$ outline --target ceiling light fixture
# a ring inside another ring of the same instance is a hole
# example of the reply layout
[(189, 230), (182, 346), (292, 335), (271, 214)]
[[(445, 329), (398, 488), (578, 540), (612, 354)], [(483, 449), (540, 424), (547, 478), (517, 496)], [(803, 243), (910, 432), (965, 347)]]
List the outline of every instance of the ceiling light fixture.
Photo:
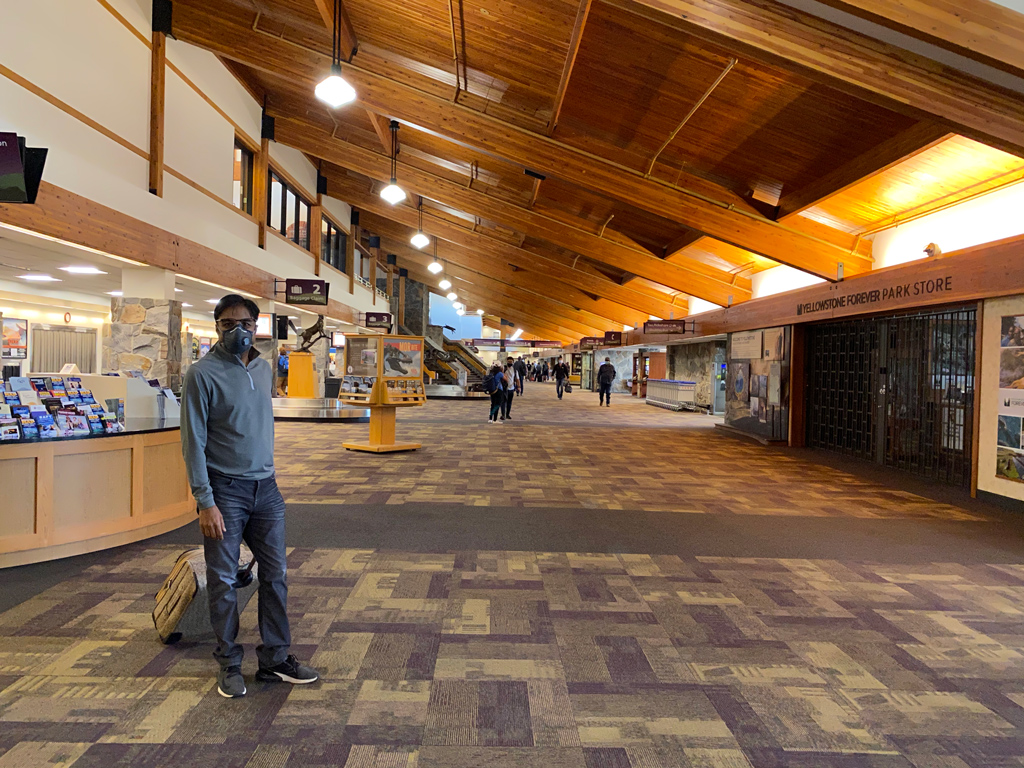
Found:
[(464, 316), (465, 314), (465, 310), (461, 308), (457, 309), (456, 314), (459, 316)]
[(434, 253), (433, 260), (427, 267), (428, 271), (433, 274), (437, 274), (443, 271), (444, 267), (439, 261), (437, 257), (437, 237), (434, 235)]
[(88, 275), (98, 275), (107, 274), (107, 273), (93, 266), (71, 266), (69, 267), (61, 267), (60, 269), (71, 274)]
[(190, 308), (194, 305), (188, 303), (184, 303), (184, 301), (181, 306), (184, 308)]
[(218, 299), (209, 299), (208, 298), (207, 303), (216, 305), (217, 304), (218, 304), (220, 300)]
[(380, 195), (384, 200), (392, 205), (396, 205), (406, 198), (406, 193), (397, 184), (397, 155), (399, 151), (398, 138), (399, 123), (395, 120), (391, 120), (389, 125), (391, 136), (391, 174), (390, 183), (380, 191)]
[(446, 297), (449, 301), (453, 301), (454, 302), (458, 297), (456, 293), (454, 292), (449, 292)]
[[(430, 239), (423, 232), (422, 196), (420, 196), (418, 203), (418, 229), (411, 239), (411, 244), (418, 249), (425, 247), (430, 243)], [(436, 261), (436, 238), (435, 241), (435, 257), (434, 261), (428, 268), (433, 274), (440, 270), (440, 266)], [(437, 270), (432, 269), (436, 264)]]
[(439, 282), (439, 287), (443, 290), (447, 290), (451, 288), (452, 284), (446, 277)]
[(484, 310), (482, 309), (478, 309), (476, 312), (477, 314), (481, 316), (484, 315)]
[(317, 98), (333, 108), (337, 108), (350, 103), (356, 99), (356, 93), (353, 87), (342, 77), (341, 63), (341, 37), (340, 33), (341, 15), (341, 0), (334, 0), (332, 60), (330, 74), (315, 87), (315, 94)]
[(59, 279), (47, 274), (26, 274), (24, 275), (18, 275), (19, 279), (35, 282), (59, 282)]
[(464, 304), (458, 301), (454, 301), (456, 302), (453, 302), (453, 307), (457, 309), (457, 310), (466, 308)]
[(123, 295), (123, 291), (115, 290), (116, 291), (111, 291), (107, 292), (107, 296), (108, 295), (116, 297), (122, 297)]

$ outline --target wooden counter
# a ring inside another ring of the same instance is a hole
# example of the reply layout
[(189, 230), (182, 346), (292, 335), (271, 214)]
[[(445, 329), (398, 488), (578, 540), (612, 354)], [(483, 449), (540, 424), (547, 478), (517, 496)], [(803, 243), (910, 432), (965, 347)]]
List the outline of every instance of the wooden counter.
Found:
[(149, 538), (185, 525), (196, 518), (196, 506), (190, 492), (180, 446), (180, 429), (174, 428), (86, 438), (0, 444), (0, 568), (55, 559), (105, 549)]

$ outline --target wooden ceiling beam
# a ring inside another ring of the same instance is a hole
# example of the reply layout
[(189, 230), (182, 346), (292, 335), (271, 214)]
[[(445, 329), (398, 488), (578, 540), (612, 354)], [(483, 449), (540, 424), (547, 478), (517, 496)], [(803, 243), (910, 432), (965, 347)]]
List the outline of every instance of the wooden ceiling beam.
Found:
[(782, 197), (779, 202), (779, 217), (783, 219), (810, 208), (828, 198), (877, 175), (908, 159), (935, 146), (950, 136), (947, 128), (930, 121), (922, 121), (903, 132), (880, 144), (808, 185)]
[[(447, 242), (487, 255), (498, 264), (513, 265), (608, 299), (640, 312), (661, 317), (668, 317), (670, 313), (683, 314), (686, 305), (659, 300), (622, 286), (605, 277), (599, 277), (488, 236), (440, 219), (431, 219), (430, 233)], [(328, 195), (349, 203), (362, 211), (367, 211), (415, 229), (418, 222), (416, 210), (409, 205), (390, 206), (369, 190), (368, 186), (350, 177), (342, 177), (335, 174), (328, 177)]]
[[(750, 292), (728, 286), (729, 275), (707, 268), (702, 272), (666, 262), (638, 246), (632, 248), (532, 210), (499, 200), (479, 190), (466, 187), (407, 164), (399, 163), (399, 177), (406, 190), (468, 214), (490, 220), (580, 254), (588, 258), (641, 276), (672, 289), (722, 304), (728, 294), (734, 294), (737, 303), (750, 297)], [(374, 179), (386, 179), (390, 172), (389, 158), (359, 146), (332, 138), (329, 132), (319, 127), (269, 109), (275, 120), (275, 140), (334, 164)], [(716, 273), (716, 278), (709, 277), (708, 272)]]
[(1024, 74), (1024, 15), (989, 0), (819, 0), (825, 4), (964, 56), (1019, 76)]
[(593, 0), (580, 0), (579, 6), (557, 90), (553, 105), (551, 117), (548, 124), (548, 135), (552, 134), (556, 128), (570, 79), (575, 63), (586, 22)]
[[(343, 57), (350, 61), (357, 52), (358, 48), (358, 41), (343, 1), (339, 2), (340, 12), (341, 51), (348, 51), (348, 55)], [(329, 32), (333, 33), (335, 26), (335, 21), (333, 17), (333, 0), (319, 0), (313, 0)]]
[[(771, 66), (783, 66), (830, 86), (904, 114), (938, 121), (953, 131), (1024, 158), (1024, 97), (962, 72), (772, 0), (606, 0), (613, 5), (676, 28)], [(890, 2), (880, 2), (888, 9)]]
[[(360, 105), (458, 143), (469, 144), (486, 153), (616, 199), (763, 256), (831, 280), (837, 279), (837, 266), (845, 256), (842, 249), (769, 220), (752, 210), (746, 201), (725, 188), (684, 172), (679, 186), (643, 177), (643, 173), (539, 134), (518, 127), (351, 64), (345, 74), (357, 91)], [(229, 13), (202, 0), (176, 0), (173, 27), (176, 38), (284, 79), (295, 86), (311, 90), (330, 62), (323, 53), (257, 30), (236, 12)]]
[[(497, 264), (486, 256), (458, 246), (446, 244), (445, 252), (437, 254), (447, 265), (445, 274), (478, 283), (499, 292), (507, 292), (524, 300), (536, 299), (551, 307), (577, 315), (585, 322), (601, 327), (620, 324), (635, 325), (647, 317), (622, 307), (620, 312), (610, 311), (615, 305), (605, 300), (594, 300), (581, 291), (524, 270), (515, 270), (507, 265)], [(424, 268), (432, 259), (433, 255), (413, 249), (408, 243), (410, 228), (371, 214), (363, 214), (364, 230), (379, 235), (387, 251), (396, 254), (403, 265), (413, 263)], [(428, 285), (435, 285), (441, 276), (433, 276)]]

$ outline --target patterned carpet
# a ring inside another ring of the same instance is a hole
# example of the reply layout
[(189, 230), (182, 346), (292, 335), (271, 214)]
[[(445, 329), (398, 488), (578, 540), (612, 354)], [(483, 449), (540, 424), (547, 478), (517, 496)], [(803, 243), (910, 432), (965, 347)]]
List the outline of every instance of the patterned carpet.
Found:
[[(61, 582), (0, 614), (0, 768), (761, 768), (1022, 768), (1024, 757), (1024, 565), (978, 557), (989, 538), (1015, 542), (1012, 526), (780, 452), (713, 433), (708, 417), (668, 413), (620, 398), (612, 409), (597, 409), (588, 393), (556, 402), (550, 389), (533, 387), (505, 426), (486, 426), (482, 402), (436, 403), (401, 413), (398, 437), (423, 440), (421, 452), (382, 457), (334, 449), (366, 426), (280, 425), (277, 459), (295, 530), (307, 530), (288, 558), (294, 653), (318, 666), (323, 680), (307, 688), (255, 683), (256, 599), (241, 616), (249, 696), (228, 702), (216, 693), (211, 641), (161, 646), (150, 621), (154, 594), (183, 545), (148, 542), (110, 551), (95, 565), (59, 572)], [(659, 515), (670, 554), (623, 553), (625, 536), (603, 552), (486, 551), (481, 527), (466, 551), (337, 549), (337, 531), (373, 518), (401, 528), (423, 501), (476, 520), (476, 504), (495, 514), (552, 517), (580, 531)], [(762, 530), (792, 528), (808, 558), (736, 557), (746, 551), (769, 552)], [(672, 549), (674, 542), (718, 522), (731, 538), (719, 549)], [(834, 541), (856, 528), (861, 555)], [(940, 563), (926, 543), (952, 537)]]
[(712, 429), (717, 419), (699, 414), (669, 412), (621, 395), (611, 408), (599, 408), (594, 393), (576, 392), (557, 401), (552, 384), (528, 385), (526, 397), (514, 401), (511, 423), (487, 425), (487, 404), (482, 401), (431, 401), (423, 408), (400, 409), (396, 439), (422, 442), (423, 448), (414, 452), (383, 456), (342, 450), (341, 442), (366, 437), (368, 425), (277, 424), (277, 461), (280, 487), (289, 501), (353, 505), (427, 503), (512, 507), (563, 507), (747, 515), (885, 517), (969, 520), (978, 518), (954, 506), (938, 503), (746, 441), (728, 437)]
[(323, 682), (304, 689), (254, 683), (255, 600), (242, 617), (250, 695), (228, 702), (215, 692), (209, 643), (161, 647), (150, 624), (151, 596), (179, 549), (162, 547), (121, 553), (76, 581), (51, 590), (0, 616), (0, 766), (96, 768), (344, 766), (348, 768), (476, 768), (480, 766), (555, 768), (987, 768), (1024, 765), (1023, 567), (937, 565), (904, 567), (834, 562), (630, 555), (476, 552), (437, 555), (298, 548), (290, 553), (291, 610), (298, 653), (320, 667)]

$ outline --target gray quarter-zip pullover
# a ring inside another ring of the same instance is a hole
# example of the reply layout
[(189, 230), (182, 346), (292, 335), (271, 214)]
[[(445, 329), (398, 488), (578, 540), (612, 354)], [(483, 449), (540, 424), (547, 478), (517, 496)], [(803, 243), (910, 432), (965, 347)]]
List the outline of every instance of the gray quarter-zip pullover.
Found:
[(215, 505), (209, 478), (210, 471), (234, 478), (253, 480), (264, 479), (274, 476), (274, 426), (272, 402), (273, 374), (270, 366), (253, 348), (253, 358), (247, 366), (217, 343), (213, 346), (205, 357), (189, 366), (184, 378), (181, 407), (181, 437), (183, 454), (190, 486), (200, 509)]

